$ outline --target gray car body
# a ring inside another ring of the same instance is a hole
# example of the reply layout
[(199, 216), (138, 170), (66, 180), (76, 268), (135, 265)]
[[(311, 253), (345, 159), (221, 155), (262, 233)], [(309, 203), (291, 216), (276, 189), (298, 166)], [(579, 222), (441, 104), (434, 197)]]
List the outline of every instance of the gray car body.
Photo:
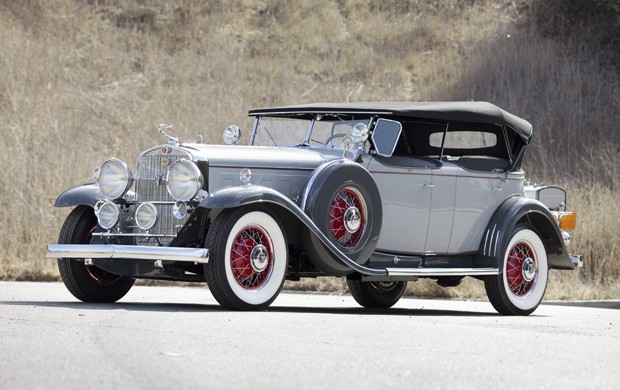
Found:
[[(460, 119), (473, 123), (498, 124), (515, 132), (523, 144), (518, 155), (512, 156), (509, 168), (495, 171), (468, 169), (456, 160), (390, 156), (380, 156), (374, 151), (372, 141), (353, 162), (343, 157), (343, 151), (337, 147), (312, 145), (274, 146), (256, 146), (181, 144), (174, 147), (200, 166), (204, 162), (205, 196), (185, 220), (179, 234), (188, 234), (189, 226), (200, 218), (211, 219), (224, 209), (256, 204), (268, 204), (284, 219), (294, 221), (286, 226), (298, 227), (324, 247), (327, 265), (316, 265), (319, 273), (341, 275), (357, 274), (369, 280), (407, 280), (421, 277), (497, 275), (500, 261), (496, 251), (491, 253), (489, 242), (494, 242), (494, 248), (501, 247), (512, 229), (520, 222), (527, 221), (543, 234), (551, 268), (574, 269), (559, 230), (547, 206), (537, 200), (524, 197), (524, 173), (520, 168), (522, 154), (531, 138), (531, 126), (525, 121), (487, 103), (473, 103), (465, 102), (428, 105), (404, 104), (312, 105), (256, 110), (249, 113), (258, 119), (265, 116), (294, 118), (332, 113), (352, 114), (394, 120), (407, 115), (417, 118), (454, 121)], [(373, 245), (371, 256), (353, 260), (326, 236), (326, 231), (307, 215), (307, 198), (311, 187), (321, 185), (313, 180), (319, 170), (350, 163), (368, 172), (379, 190), (382, 213), (380, 234), (371, 238)], [(65, 191), (56, 201), (56, 206), (94, 205), (102, 198), (93, 184)], [(124, 272), (128, 276), (180, 279), (149, 270)], [(292, 245), (307, 251), (307, 242), (291, 233)], [(250, 168), (252, 176), (249, 185), (241, 181), (240, 172)], [(100, 260), (99, 266), (116, 272), (120, 269), (107, 260)], [(148, 150), (156, 152), (162, 145)]]

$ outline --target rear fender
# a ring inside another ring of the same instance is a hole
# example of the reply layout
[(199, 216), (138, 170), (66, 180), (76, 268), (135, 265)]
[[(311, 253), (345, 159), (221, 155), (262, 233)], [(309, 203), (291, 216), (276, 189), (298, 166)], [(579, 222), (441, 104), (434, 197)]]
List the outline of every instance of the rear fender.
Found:
[(519, 196), (510, 197), (500, 206), (491, 219), (483, 235), (478, 256), (479, 265), (502, 268), (503, 253), (511, 237), (511, 233), (515, 226), (521, 223), (526, 223), (532, 226), (539, 235), (544, 244), (550, 268), (570, 270), (575, 268), (568, 255), (560, 230), (553, 216), (546, 206), (536, 200)]

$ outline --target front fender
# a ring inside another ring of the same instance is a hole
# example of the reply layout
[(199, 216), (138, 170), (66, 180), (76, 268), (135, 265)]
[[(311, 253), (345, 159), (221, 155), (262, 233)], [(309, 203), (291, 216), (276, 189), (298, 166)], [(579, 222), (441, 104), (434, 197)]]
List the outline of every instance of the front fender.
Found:
[(547, 255), (550, 268), (570, 270), (575, 268), (569, 257), (557, 223), (548, 208), (536, 200), (516, 195), (509, 198), (500, 206), (491, 219), (483, 236), (480, 246), (479, 259), (483, 265), (501, 267), (503, 252), (511, 237), (511, 232), (518, 223), (527, 223), (535, 229), (543, 241)]
[(231, 187), (225, 188), (211, 193), (208, 198), (202, 201), (199, 207), (210, 209), (222, 209), (231, 208), (255, 204), (269, 204), (283, 209), (291, 214), (307, 227), (312, 234), (333, 253), (333, 255), (345, 265), (358, 272), (367, 275), (387, 276), (387, 270), (383, 269), (374, 269), (363, 266), (357, 263), (344, 254), (340, 249), (327, 238), (304, 211), (295, 203), (281, 193), (271, 188), (255, 185), (242, 185), (244, 186)]
[(59, 195), (55, 202), (55, 207), (66, 207), (82, 205), (94, 207), (97, 202), (102, 197), (96, 184), (86, 184), (81, 186), (75, 187), (68, 190)]

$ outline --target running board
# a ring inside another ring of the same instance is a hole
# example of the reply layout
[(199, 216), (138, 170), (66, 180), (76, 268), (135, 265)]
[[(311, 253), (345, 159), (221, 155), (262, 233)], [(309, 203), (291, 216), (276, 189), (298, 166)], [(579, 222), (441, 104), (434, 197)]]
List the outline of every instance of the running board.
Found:
[(387, 276), (367, 275), (362, 275), (362, 281), (409, 281), (416, 280), (420, 277), (449, 277), (472, 276), (476, 276), (499, 275), (499, 268), (384, 268), (387, 272)]
[(474, 276), (495, 275), (499, 274), (499, 268), (386, 268), (389, 276), (467, 276)]

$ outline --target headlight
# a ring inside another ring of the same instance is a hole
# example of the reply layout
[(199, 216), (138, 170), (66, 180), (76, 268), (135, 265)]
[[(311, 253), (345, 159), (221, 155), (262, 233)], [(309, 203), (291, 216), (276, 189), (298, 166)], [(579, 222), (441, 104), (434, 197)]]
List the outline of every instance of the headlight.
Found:
[(119, 213), (119, 206), (109, 201), (100, 201), (95, 205), (94, 212), (97, 217), (99, 225), (106, 230), (110, 229), (115, 226), (118, 221)]
[(103, 163), (103, 164), (99, 170), (97, 181), (101, 193), (107, 198), (113, 200), (122, 197), (129, 189), (133, 182), (133, 177), (130, 170), (123, 161), (116, 159), (111, 159)]
[(136, 209), (135, 216), (136, 223), (138, 227), (144, 230), (148, 230), (152, 228), (155, 224), (157, 220), (157, 208), (151, 203), (143, 203)]
[(172, 164), (168, 171), (166, 179), (168, 192), (175, 201), (188, 201), (198, 194), (204, 183), (203, 177), (197, 166), (191, 161), (183, 159)]

